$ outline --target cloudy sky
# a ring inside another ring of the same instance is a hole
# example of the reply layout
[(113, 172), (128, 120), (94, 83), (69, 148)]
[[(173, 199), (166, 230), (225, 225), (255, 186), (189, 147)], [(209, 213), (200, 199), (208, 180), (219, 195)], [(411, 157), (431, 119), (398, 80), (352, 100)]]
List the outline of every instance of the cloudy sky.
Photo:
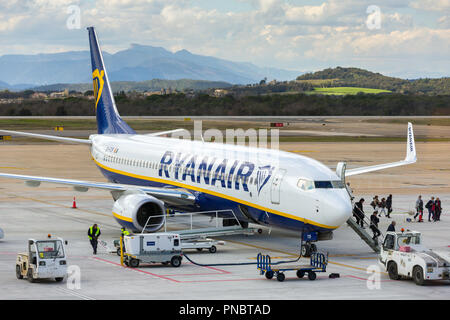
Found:
[(73, 50), (88, 50), (88, 44), (86, 26), (95, 25), (103, 49), (111, 53), (128, 48), (132, 42), (163, 47), (171, 51), (186, 49), (196, 54), (209, 55), (235, 61), (248, 61), (260, 66), (266, 66), (303, 71), (312, 71), (334, 66), (356, 66), (389, 75), (406, 78), (450, 76), (450, 0), (219, 0), (0, 0), (0, 55), (59, 52)]

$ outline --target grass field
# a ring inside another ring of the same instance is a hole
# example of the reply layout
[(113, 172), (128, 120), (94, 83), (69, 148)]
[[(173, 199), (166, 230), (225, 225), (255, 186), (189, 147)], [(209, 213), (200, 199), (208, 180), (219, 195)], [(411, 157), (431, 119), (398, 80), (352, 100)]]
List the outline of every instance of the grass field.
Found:
[(383, 93), (388, 93), (392, 92), (388, 90), (374, 89), (370, 88), (350, 87), (327, 87), (323, 88), (319, 87), (315, 87), (313, 91), (309, 91), (305, 93), (310, 94), (316, 94), (337, 95), (354, 95), (360, 93), (376, 94)]

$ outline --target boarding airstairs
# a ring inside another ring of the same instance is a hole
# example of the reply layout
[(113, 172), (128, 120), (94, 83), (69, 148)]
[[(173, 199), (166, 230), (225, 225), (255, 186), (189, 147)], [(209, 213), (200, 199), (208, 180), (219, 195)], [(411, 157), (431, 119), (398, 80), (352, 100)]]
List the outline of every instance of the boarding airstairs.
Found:
[(347, 220), (347, 224), (357, 233), (359, 237), (377, 253), (381, 252), (380, 251), (380, 242), (381, 244), (384, 237), (381, 233), (377, 241), (374, 241), (372, 235), (370, 235), (368, 231), (372, 232), (371, 231), (370, 227), (370, 223), (367, 218), (366, 216), (363, 220), (363, 222), (364, 228), (357, 224), (355, 217), (351, 217)]
[[(363, 223), (364, 228), (357, 224), (356, 220), (354, 216), (350, 217), (347, 221), (347, 223), (363, 241), (377, 253), (381, 252), (380, 251), (380, 243), (383, 243), (384, 235), (380, 232), (380, 236), (375, 241), (368, 231), (372, 231), (370, 228), (371, 222), (364, 214)], [(354, 208), (354, 204), (353, 201), (354, 197), (351, 189), (345, 181), (345, 177), (346, 163), (341, 161), (337, 166), (336, 171), (337, 175), (341, 178), (344, 185), (350, 197), (352, 205), (352, 208)]]

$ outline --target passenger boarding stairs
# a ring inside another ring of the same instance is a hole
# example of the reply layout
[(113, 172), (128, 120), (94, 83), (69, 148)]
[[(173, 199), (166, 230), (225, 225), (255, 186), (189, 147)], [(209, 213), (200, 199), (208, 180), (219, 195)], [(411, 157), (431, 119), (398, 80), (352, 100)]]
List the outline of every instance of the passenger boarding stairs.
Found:
[[(377, 253), (381, 252), (380, 251), (380, 243), (383, 243), (384, 239), (384, 235), (380, 231), (380, 235), (375, 242), (373, 239), (372, 229), (370, 227), (371, 222), (364, 214), (363, 223), (364, 228), (357, 224), (356, 217), (352, 216), (347, 220), (347, 224), (354, 230), (363, 241)], [(343, 181), (351, 200), (352, 208), (354, 208), (354, 204), (353, 201), (354, 197), (351, 190), (344, 180)], [(343, 170), (341, 174), (344, 177), (345, 164), (338, 164), (342, 167), (338, 170)]]
[(372, 231), (370, 228), (370, 221), (365, 216), (363, 222), (364, 228), (357, 224), (356, 219), (352, 216), (347, 220), (347, 224), (357, 233), (359, 237), (377, 253), (381, 252), (380, 251), (380, 243), (382, 243), (384, 237), (381, 233), (377, 241), (373, 241), (373, 235), (371, 235)]

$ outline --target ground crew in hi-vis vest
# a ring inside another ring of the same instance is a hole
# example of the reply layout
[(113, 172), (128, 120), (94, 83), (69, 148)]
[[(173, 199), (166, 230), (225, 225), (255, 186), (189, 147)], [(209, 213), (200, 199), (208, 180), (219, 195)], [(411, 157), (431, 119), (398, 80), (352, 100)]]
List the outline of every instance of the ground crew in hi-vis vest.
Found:
[(97, 250), (98, 238), (99, 237), (101, 233), (99, 227), (96, 225), (98, 224), (95, 224), (89, 228), (88, 231), (88, 237), (90, 241), (91, 245), (93, 249), (93, 253), (94, 255), (97, 254)]

